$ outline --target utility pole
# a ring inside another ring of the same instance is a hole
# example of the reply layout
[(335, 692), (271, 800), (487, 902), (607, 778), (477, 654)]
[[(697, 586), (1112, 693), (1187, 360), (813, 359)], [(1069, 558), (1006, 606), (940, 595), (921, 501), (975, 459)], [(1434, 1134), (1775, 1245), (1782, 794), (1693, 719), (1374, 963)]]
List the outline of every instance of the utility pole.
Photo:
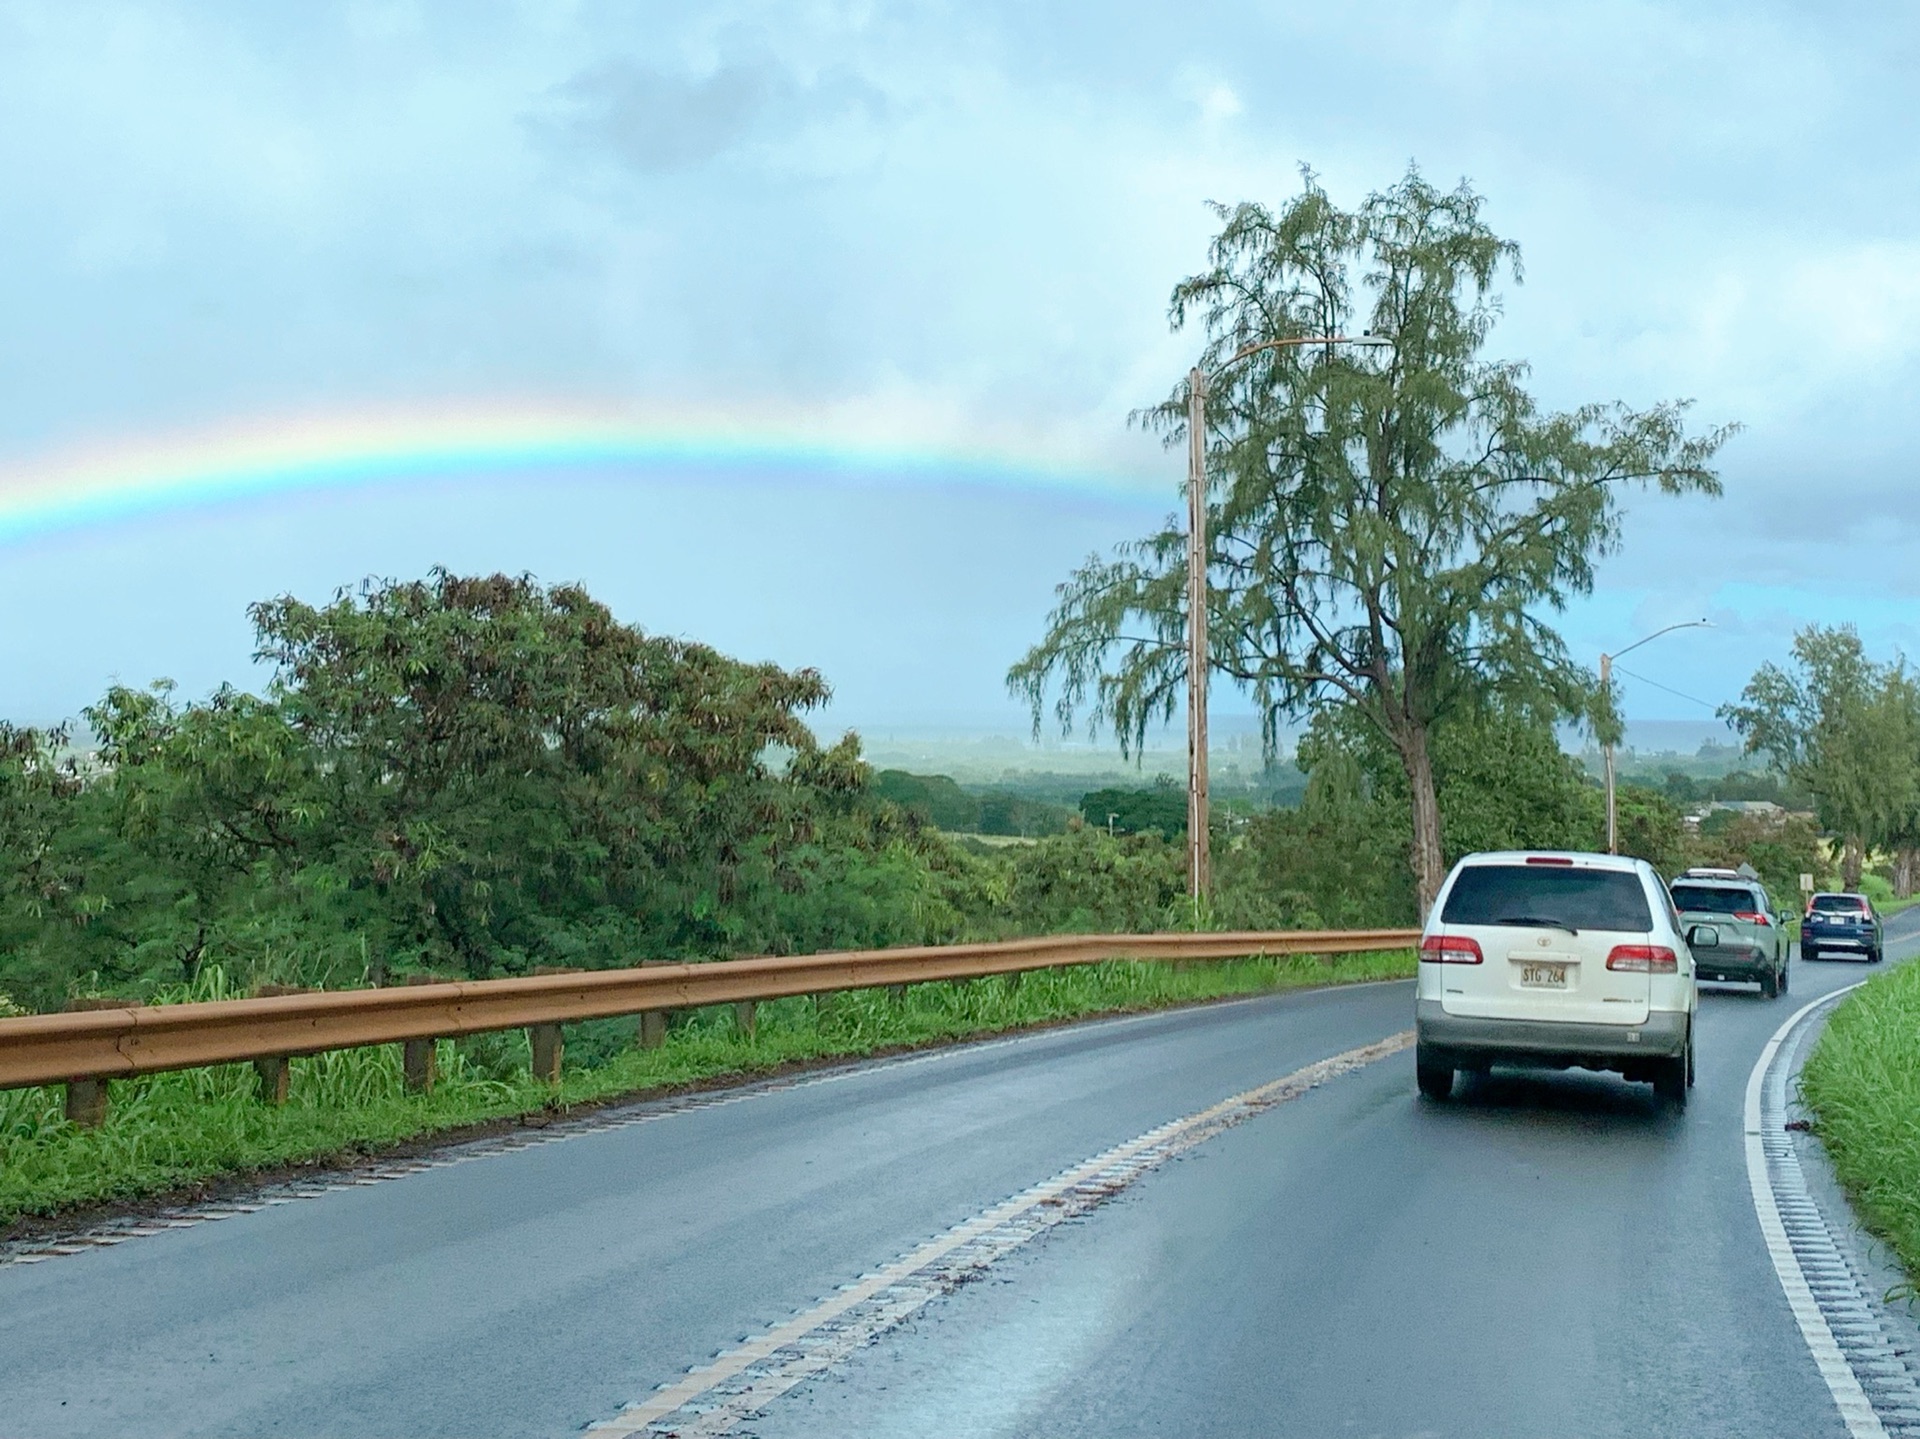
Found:
[[(1188, 726), (1189, 730), (1188, 821), (1189, 884), (1196, 917), (1210, 881), (1207, 707), (1209, 652), (1207, 633), (1206, 440), (1205, 408), (1207, 373), (1197, 365), (1190, 372), (1188, 416), (1189, 445), (1188, 640)], [(1216, 374), (1258, 353), (1307, 345), (1392, 346), (1390, 339), (1368, 333), (1358, 337), (1331, 335), (1283, 337), (1248, 343), (1229, 356), (1217, 369)]]
[(1607, 717), (1603, 751), (1607, 853), (1618, 854), (1616, 799), (1615, 753), (1612, 735), (1611, 655), (1603, 653), (1600, 658), (1600, 684)]
[(1189, 411), (1188, 676), (1188, 731), (1189, 762), (1187, 819), (1189, 884), (1197, 915), (1200, 900), (1210, 889), (1210, 870), (1207, 715), (1209, 664), (1207, 625), (1207, 566), (1205, 452), (1205, 373), (1197, 366), (1190, 371)]

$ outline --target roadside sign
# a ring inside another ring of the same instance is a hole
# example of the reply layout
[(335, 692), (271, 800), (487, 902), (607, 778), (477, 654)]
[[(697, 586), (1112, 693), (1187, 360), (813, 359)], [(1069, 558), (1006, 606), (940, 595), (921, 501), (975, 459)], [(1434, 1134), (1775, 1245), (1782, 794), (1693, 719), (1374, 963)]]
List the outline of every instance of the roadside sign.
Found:
[(1810, 894), (1814, 892), (1814, 876), (1809, 873), (1800, 873), (1799, 878), (1799, 886), (1802, 892)]

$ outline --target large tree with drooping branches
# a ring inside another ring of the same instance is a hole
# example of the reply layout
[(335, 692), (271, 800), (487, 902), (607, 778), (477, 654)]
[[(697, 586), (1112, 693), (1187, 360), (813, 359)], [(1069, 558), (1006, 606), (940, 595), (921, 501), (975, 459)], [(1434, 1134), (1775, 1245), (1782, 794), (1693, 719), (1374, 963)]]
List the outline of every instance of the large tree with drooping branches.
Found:
[[(1308, 171), (1301, 192), (1281, 207), (1222, 205), (1206, 268), (1173, 289), (1170, 323), (1204, 330), (1201, 367), (1207, 374), (1210, 665), (1258, 703), (1271, 751), (1284, 724), (1329, 703), (1352, 705), (1391, 747), (1405, 771), (1412, 802), (1411, 866), (1423, 915), (1444, 877), (1444, 851), (1430, 736), (1451, 715), (1490, 701), (1557, 714), (1596, 714), (1590, 674), (1571, 660), (1550, 618), (1593, 583), (1595, 563), (1619, 543), (1622, 493), (1647, 486), (1669, 494), (1719, 493), (1711, 461), (1734, 427), (1689, 430), (1686, 401), (1544, 409), (1527, 390), (1528, 366), (1486, 355), (1503, 279), (1519, 281), (1519, 250), (1487, 224), (1484, 199), (1465, 184), (1444, 192), (1412, 169), (1395, 185), (1343, 210)], [(1186, 678), (1185, 524), (1171, 518), (1160, 531), (1082, 566), (1062, 584), (1044, 637), (1008, 674), (1040, 724), (1050, 708), (1063, 727), (1111, 725), (1127, 749), (1176, 713)], [(1186, 445), (1187, 381), (1135, 419)], [(1273, 339), (1365, 333), (1390, 343), (1367, 348), (1321, 345), (1265, 350), (1228, 365), (1244, 347)]]

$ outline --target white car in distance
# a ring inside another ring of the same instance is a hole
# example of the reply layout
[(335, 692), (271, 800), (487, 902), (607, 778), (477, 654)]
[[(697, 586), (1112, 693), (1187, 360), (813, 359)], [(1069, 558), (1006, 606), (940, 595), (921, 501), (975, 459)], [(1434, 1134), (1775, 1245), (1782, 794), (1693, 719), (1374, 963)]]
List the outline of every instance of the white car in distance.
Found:
[(1628, 857), (1570, 852), (1475, 853), (1458, 862), (1444, 883), (1422, 934), (1416, 998), (1416, 1064), (1419, 1092), (1433, 1100), (1448, 1098), (1458, 1071), (1484, 1075), (1494, 1064), (1619, 1071), (1628, 1080), (1650, 1081), (1661, 1099), (1684, 1105), (1694, 1072), (1694, 1024), (1697, 996), (1690, 941), (1711, 947), (1719, 942), (1715, 926), (1697, 923), (1685, 935), (1666, 886), (1648, 863)]

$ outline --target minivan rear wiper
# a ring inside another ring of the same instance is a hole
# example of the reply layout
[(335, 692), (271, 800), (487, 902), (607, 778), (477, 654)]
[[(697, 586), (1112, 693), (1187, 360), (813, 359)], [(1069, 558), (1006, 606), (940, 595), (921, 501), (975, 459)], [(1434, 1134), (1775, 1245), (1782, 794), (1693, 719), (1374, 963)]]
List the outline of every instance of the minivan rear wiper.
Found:
[(1579, 932), (1576, 928), (1560, 920), (1549, 917), (1523, 915), (1502, 917), (1501, 924), (1520, 926), (1534, 926), (1559, 929), (1577, 938)]

